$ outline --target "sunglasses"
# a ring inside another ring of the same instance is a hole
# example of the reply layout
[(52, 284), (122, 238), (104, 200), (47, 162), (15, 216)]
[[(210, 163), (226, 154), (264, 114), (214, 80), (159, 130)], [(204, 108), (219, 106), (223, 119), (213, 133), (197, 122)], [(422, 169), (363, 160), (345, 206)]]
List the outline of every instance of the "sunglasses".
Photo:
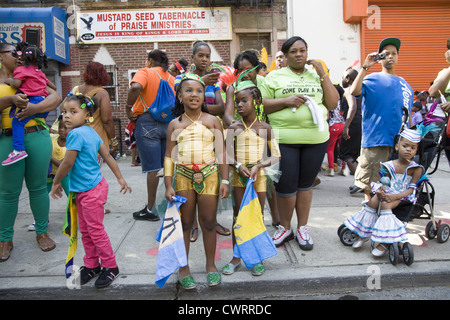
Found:
[(0, 53), (6, 53), (10, 52), (13, 57), (17, 57), (17, 53), (16, 49), (10, 49), (12, 50), (0, 51)]

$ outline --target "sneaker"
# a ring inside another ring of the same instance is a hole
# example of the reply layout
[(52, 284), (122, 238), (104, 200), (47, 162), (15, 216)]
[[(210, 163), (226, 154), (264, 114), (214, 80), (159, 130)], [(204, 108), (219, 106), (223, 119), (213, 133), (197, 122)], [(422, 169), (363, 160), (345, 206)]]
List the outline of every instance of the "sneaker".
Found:
[(158, 221), (160, 220), (160, 217), (147, 209), (147, 206), (146, 206), (141, 210), (133, 213), (133, 218), (137, 220), (141, 220)]
[(29, 155), (24, 151), (17, 151), (15, 150), (9, 154), (6, 160), (3, 161), (2, 164), (4, 166), (10, 165), (19, 161), (27, 157)]
[(359, 192), (363, 192), (365, 191), (361, 188), (355, 185), (354, 185), (350, 187), (349, 186), (350, 192), (350, 194), (354, 194)]
[(332, 168), (328, 168), (330, 169), (327, 169), (324, 175), (327, 176), (334, 176), (334, 169)]
[(294, 238), (294, 235), (292, 230), (286, 230), (282, 225), (278, 225), (276, 230), (272, 237), (272, 239), (276, 247), (282, 246), (281, 245), (285, 242), (291, 240)]
[(27, 229), (29, 231), (35, 231), (35, 223), (34, 222), (28, 226)]
[(98, 278), (95, 283), (95, 287), (98, 288), (103, 288), (107, 287), (117, 278), (119, 274), (119, 270), (117, 266), (116, 268), (103, 268)]
[(98, 267), (94, 268), (88, 268), (84, 266), (83, 265), (80, 269), (80, 284), (83, 285), (90, 281), (93, 278), (99, 274), (100, 274), (101, 270), (100, 264)]
[(296, 233), (296, 237), (300, 247), (303, 250), (312, 250), (313, 248), (313, 241), (310, 235), (310, 234), (309, 230), (307, 226), (301, 226), (297, 231)]

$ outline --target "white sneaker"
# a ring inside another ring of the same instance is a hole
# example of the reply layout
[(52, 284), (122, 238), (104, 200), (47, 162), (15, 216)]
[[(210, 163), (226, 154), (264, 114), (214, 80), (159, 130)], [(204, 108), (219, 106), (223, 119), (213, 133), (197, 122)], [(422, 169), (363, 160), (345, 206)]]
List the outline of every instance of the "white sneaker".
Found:
[(297, 230), (296, 235), (296, 237), (300, 247), (303, 250), (312, 250), (313, 248), (313, 241), (310, 234), (309, 229), (307, 226), (302, 226)]
[(291, 240), (294, 238), (294, 235), (292, 230), (286, 230), (282, 225), (278, 225), (276, 230), (272, 237), (272, 239), (276, 247), (282, 246), (281, 245), (285, 242)]
[(327, 169), (324, 175), (327, 176), (334, 176), (334, 169), (330, 168), (332, 169), (328, 168), (330, 169)]

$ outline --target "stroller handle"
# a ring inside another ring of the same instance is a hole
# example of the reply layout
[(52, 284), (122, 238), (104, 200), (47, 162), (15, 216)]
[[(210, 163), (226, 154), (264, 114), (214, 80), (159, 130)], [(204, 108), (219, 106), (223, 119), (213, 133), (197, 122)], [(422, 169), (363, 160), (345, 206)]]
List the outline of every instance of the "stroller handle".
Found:
[(407, 108), (403, 106), (402, 105), (403, 114), (404, 112), (402, 119), (403, 127), (406, 124), (409, 118), (409, 112)]

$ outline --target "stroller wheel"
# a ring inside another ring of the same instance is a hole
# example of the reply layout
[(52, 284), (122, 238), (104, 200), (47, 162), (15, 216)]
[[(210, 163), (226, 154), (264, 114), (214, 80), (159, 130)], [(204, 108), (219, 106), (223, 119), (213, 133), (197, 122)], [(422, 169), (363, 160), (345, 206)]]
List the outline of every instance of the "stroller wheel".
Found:
[(433, 222), (431, 221), (429, 221), (426, 226), (425, 230), (425, 234), (428, 239), (430, 240), (435, 238), (437, 233), (437, 231), (433, 226)]
[(414, 261), (414, 254), (412, 245), (410, 243), (406, 242), (407, 243), (404, 243), (402, 251), (404, 263), (408, 266), (410, 266)]
[(345, 224), (341, 224), (337, 230), (337, 234), (340, 238), (340, 233), (345, 226)]
[(351, 231), (351, 230), (344, 226), (341, 230), (339, 234), (340, 241), (346, 246), (352, 246), (357, 236), (356, 235), (356, 234)]
[(449, 238), (450, 232), (450, 228), (448, 224), (444, 223), (440, 225), (437, 231), (437, 239), (439, 243), (442, 243), (446, 242)]
[(398, 263), (399, 257), (399, 247), (398, 243), (393, 243), (389, 245), (389, 259), (392, 265), (396, 265)]

